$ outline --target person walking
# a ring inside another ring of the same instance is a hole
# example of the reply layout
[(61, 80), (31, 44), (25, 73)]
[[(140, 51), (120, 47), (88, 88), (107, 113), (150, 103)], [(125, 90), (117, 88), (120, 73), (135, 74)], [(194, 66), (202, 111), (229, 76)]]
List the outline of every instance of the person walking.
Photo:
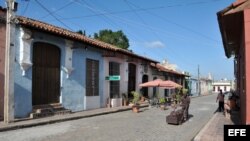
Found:
[(218, 106), (218, 110), (219, 112), (223, 112), (224, 110), (224, 95), (223, 94), (221, 89), (217, 97), (216, 102), (219, 101)]
[(184, 120), (185, 122), (187, 120), (189, 116), (189, 112), (190, 98), (188, 94), (186, 93), (184, 93), (181, 100), (181, 104), (184, 114), (183, 112), (184, 116), (183, 114)]

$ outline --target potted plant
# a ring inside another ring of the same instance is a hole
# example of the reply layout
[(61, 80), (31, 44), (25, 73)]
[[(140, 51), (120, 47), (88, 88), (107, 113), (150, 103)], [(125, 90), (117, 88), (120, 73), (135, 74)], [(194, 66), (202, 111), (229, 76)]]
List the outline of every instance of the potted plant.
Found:
[(141, 102), (144, 102), (145, 100), (145, 98), (142, 94), (141, 98)]
[(165, 110), (166, 106), (165, 108), (165, 102), (166, 102), (165, 98), (160, 98), (159, 101), (160, 106), (161, 110)]
[(128, 104), (128, 99), (125, 93), (122, 93), (122, 96), (123, 106), (127, 106)]
[(138, 92), (132, 91), (131, 94), (133, 95), (132, 104), (133, 104), (132, 107), (133, 112), (138, 113), (139, 112), (139, 108), (140, 94)]

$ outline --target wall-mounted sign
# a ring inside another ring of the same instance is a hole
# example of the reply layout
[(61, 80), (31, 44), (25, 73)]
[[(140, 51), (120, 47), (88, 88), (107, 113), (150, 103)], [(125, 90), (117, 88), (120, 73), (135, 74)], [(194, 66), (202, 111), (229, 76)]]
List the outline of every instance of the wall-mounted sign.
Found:
[(106, 76), (105, 79), (111, 81), (119, 81), (120, 79), (120, 75), (113, 75), (111, 76)]

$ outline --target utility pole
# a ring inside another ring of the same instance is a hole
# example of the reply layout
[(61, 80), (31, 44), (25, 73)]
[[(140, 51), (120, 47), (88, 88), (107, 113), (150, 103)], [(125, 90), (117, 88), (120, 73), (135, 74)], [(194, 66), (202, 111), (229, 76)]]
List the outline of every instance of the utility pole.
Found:
[(17, 3), (16, 5), (15, 0), (6, 0), (7, 9), (6, 20), (6, 39), (5, 58), (5, 72), (4, 95), (4, 121), (5, 123), (9, 123), (14, 121), (14, 72), (15, 54), (15, 44), (14, 46), (15, 37), (14, 39), (15, 33), (15, 23), (14, 25), (15, 14)]
[(198, 67), (198, 94), (200, 97), (201, 93), (200, 80), (200, 75), (199, 64)]

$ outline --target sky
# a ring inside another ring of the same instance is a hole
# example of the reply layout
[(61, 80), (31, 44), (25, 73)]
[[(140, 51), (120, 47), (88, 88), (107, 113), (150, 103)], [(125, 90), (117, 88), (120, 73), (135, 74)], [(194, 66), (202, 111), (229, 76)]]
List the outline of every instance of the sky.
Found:
[[(214, 79), (218, 80), (223, 78), (234, 79), (233, 58), (226, 58), (223, 46), (216, 13), (230, 5), (235, 0), (15, 0), (19, 3), (17, 14), (45, 22), (74, 31), (85, 30), (86, 34), (91, 36), (103, 29), (110, 29), (114, 31), (122, 30), (129, 40), (129, 48), (135, 53), (152, 59), (161, 62), (165, 60), (172, 64), (177, 64), (177, 70), (189, 72), (193, 77), (197, 77), (199, 65), (200, 75), (204, 77), (211, 73)], [(0, 0), (0, 5), (5, 8), (5, 0)]]

